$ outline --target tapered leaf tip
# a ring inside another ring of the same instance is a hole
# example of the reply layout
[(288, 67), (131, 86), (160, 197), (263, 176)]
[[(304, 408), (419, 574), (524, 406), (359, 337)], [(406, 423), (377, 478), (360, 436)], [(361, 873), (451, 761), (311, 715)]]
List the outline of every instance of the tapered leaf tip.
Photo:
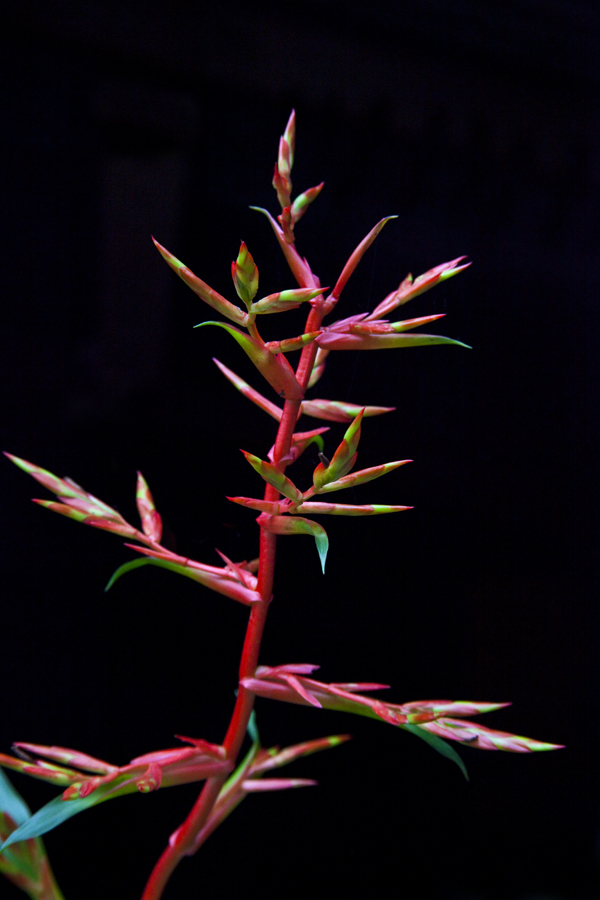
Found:
[(314, 535), (322, 569), (322, 573), (325, 574), (325, 565), (328, 552), (329, 541), (327, 535), (325, 533)]

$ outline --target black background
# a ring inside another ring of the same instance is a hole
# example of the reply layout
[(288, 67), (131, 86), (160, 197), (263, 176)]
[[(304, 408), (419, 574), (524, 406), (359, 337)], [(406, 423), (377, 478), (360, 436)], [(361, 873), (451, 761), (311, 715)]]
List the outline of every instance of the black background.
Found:
[[(260, 389), (260, 377), (224, 331), (190, 327), (214, 315), (165, 266), (150, 243), (151, 233), (212, 286), (234, 299), (228, 267), (243, 237), (262, 272), (260, 294), (294, 286), (266, 221), (247, 206), (277, 207), (270, 183), (277, 142), (293, 105), (299, 115), (295, 190), (326, 180), (325, 191), (297, 229), (298, 245), (325, 284), (333, 284), (349, 252), (380, 217), (396, 213), (353, 277), (337, 310), (341, 316), (371, 309), (404, 277), (465, 253), (473, 268), (411, 303), (407, 316), (447, 312), (438, 330), (474, 346), (333, 355), (314, 396), (397, 407), (397, 413), (364, 424), (360, 467), (409, 456), (415, 462), (343, 500), (413, 504), (416, 509), (395, 518), (325, 521), (332, 544), (325, 578), (310, 540), (280, 540), (276, 591), (261, 655), (264, 663), (316, 662), (324, 680), (375, 680), (393, 684), (392, 701), (442, 697), (514, 702), (484, 724), (567, 745), (566, 751), (533, 756), (463, 751), (472, 781), (466, 785), (455, 767), (409, 736), (373, 722), (258, 700), (257, 713), (264, 742), (282, 744), (350, 730), (352, 743), (296, 764), (290, 775), (319, 778), (320, 788), (249, 798), (196, 857), (181, 864), (164, 897), (428, 895), (443, 900), (595, 898), (598, 889), (597, 558), (598, 313), (600, 12), (591, 3), (529, 0), (396, 3), (329, 0), (292, 5), (235, 2), (150, 4), (129, 0), (43, 3), (23, 0), (9, 14), (3, 27), (3, 447), (79, 483), (135, 520), (135, 470), (142, 469), (180, 552), (216, 565), (215, 546), (237, 560), (257, 553), (253, 514), (227, 503), (224, 494), (255, 494), (260, 485), (237, 448), (266, 457), (275, 423), (236, 393), (209, 361), (215, 355)], [(44, 491), (6, 463), (2, 466), (2, 537), (5, 572), (2, 608), (0, 753), (16, 739), (71, 746), (117, 763), (173, 743), (174, 732), (221, 740), (232, 708), (245, 609), (167, 572), (144, 568), (102, 593), (111, 571), (131, 556), (116, 537), (76, 526), (27, 502)], [(72, 820), (46, 838), (52, 864), (68, 899), (139, 897), (150, 868), (197, 794), (193, 786), (115, 801)], [(297, 333), (303, 317), (296, 311), (268, 322), (269, 339)], [(56, 794), (56, 789), (14, 776), (34, 809)], [(311, 451), (294, 469), (301, 488), (308, 486), (315, 455)], [(325, 452), (333, 450), (344, 429), (333, 425)], [(17, 889), (2, 883), (0, 897), (18, 897)]]

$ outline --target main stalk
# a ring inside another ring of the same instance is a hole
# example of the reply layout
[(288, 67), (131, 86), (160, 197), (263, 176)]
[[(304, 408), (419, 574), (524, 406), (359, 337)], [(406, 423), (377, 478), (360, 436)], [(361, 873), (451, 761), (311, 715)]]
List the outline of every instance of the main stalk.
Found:
[[(168, 845), (159, 859), (147, 883), (141, 900), (160, 900), (168, 880), (183, 857), (191, 855), (198, 849), (197, 840), (210, 815), (227, 775), (219, 775), (207, 780), (186, 820), (171, 837)], [(261, 527), (257, 590), (262, 600), (252, 605), (245, 636), (239, 670), (239, 680), (254, 676), (258, 661), (260, 649), (273, 589), (276, 552), (276, 536)], [(254, 702), (255, 695), (240, 683), (230, 723), (223, 743), (229, 760), (234, 764), (239, 754), (247, 729)], [(280, 462), (289, 452), (296, 423), (300, 410), (300, 400), (286, 400), (278, 430), (273, 455), (274, 463), (284, 469), (285, 465)], [(297, 371), (297, 378), (305, 391), (315, 362), (316, 348), (313, 342), (303, 349)], [(324, 314), (321, 308), (323, 301), (320, 297), (312, 307), (306, 323), (305, 333), (319, 329)], [(264, 500), (277, 501), (281, 495), (273, 486), (266, 485)]]

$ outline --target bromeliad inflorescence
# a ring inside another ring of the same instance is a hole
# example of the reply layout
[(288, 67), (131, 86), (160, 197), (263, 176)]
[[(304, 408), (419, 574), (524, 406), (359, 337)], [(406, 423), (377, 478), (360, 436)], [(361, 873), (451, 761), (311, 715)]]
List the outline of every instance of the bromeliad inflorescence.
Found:
[[(161, 544), (162, 523), (146, 480), (138, 472), (137, 497), (140, 527), (128, 523), (121, 514), (68, 478), (60, 479), (43, 468), (8, 454), (9, 458), (58, 498), (34, 501), (54, 512), (126, 538), (126, 546), (141, 554), (119, 568), (108, 581), (107, 590), (125, 573), (146, 565), (162, 567), (250, 608), (241, 659), (238, 692), (227, 732), (218, 745), (203, 739), (181, 738), (188, 746), (148, 753), (120, 767), (73, 750), (20, 742), (14, 745), (16, 756), (0, 754), (0, 766), (61, 786), (62, 793), (32, 816), (3, 775), (0, 781), (0, 870), (37, 900), (60, 900), (62, 896), (50, 870), (40, 836), (82, 810), (128, 793), (150, 793), (160, 788), (202, 780), (204, 786), (188, 817), (171, 837), (146, 886), (141, 900), (158, 900), (174, 868), (184, 856), (193, 854), (248, 794), (313, 785), (312, 779), (270, 777), (273, 770), (314, 752), (341, 744), (348, 734), (318, 739), (283, 749), (262, 749), (253, 712), (255, 696), (371, 717), (418, 736), (466, 771), (462, 759), (447, 741), (481, 749), (523, 753), (555, 749), (555, 745), (479, 726), (469, 719), (508, 704), (453, 701), (422, 701), (394, 704), (364, 695), (388, 687), (377, 683), (323, 683), (310, 678), (316, 666), (305, 664), (259, 666), (259, 651), (272, 594), (277, 536), (306, 534), (314, 538), (324, 572), (329, 543), (325, 528), (314, 518), (326, 515), (357, 517), (405, 512), (410, 506), (337, 503), (329, 494), (370, 482), (410, 462), (407, 458), (356, 470), (363, 419), (392, 412), (393, 408), (305, 396), (321, 377), (332, 351), (393, 349), (442, 344), (467, 346), (456, 340), (415, 330), (442, 317), (438, 315), (391, 321), (387, 317), (405, 303), (468, 267), (462, 256), (435, 267), (414, 280), (410, 274), (370, 312), (323, 323), (336, 308), (346, 284), (369, 247), (393, 215), (382, 219), (353, 251), (331, 291), (324, 287), (295, 246), (295, 227), (322, 190), (323, 183), (292, 198), (291, 174), (295, 150), (295, 117), (292, 113), (280, 142), (273, 183), (282, 212), (276, 218), (263, 209), (297, 284), (258, 299), (259, 271), (244, 241), (230, 270), (239, 305), (210, 287), (162, 245), (153, 241), (164, 260), (201, 299), (228, 321), (203, 321), (197, 327), (212, 325), (225, 329), (255, 366), (272, 393), (265, 396), (216, 358), (216, 367), (240, 393), (278, 423), (268, 460), (244, 449), (242, 453), (261, 481), (262, 496), (231, 496), (227, 499), (258, 515), (259, 553), (254, 560), (234, 562), (218, 551), (222, 566), (184, 558)], [(266, 342), (260, 335), (260, 316), (284, 313), (304, 306), (308, 312), (303, 333)], [(300, 416), (346, 424), (346, 431), (330, 460), (324, 454), (323, 436), (328, 426), (295, 431)], [(310, 486), (301, 485), (286, 472), (313, 443), (320, 453)], [(237, 760), (247, 731), (252, 746), (241, 762)], [(294, 367), (287, 357), (293, 352), (301, 353)]]

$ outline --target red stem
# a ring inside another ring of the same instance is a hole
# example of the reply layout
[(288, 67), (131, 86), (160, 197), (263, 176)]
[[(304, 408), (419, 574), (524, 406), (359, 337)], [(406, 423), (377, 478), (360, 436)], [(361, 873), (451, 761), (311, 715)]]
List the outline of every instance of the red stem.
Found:
[[(207, 780), (186, 820), (171, 837), (169, 844), (158, 861), (147, 883), (141, 900), (159, 900), (171, 875), (184, 856), (193, 854), (198, 847), (196, 840), (211, 812), (228, 775), (219, 775)], [(276, 548), (276, 536), (261, 528), (258, 578), (257, 589), (263, 601), (252, 604), (240, 662), (239, 678), (253, 677), (257, 666), (259, 653), (273, 588)], [(231, 762), (235, 763), (245, 736), (254, 701), (255, 695), (240, 684), (236, 701), (228, 729), (223, 744)], [(300, 407), (300, 400), (286, 400), (276, 439), (273, 458), (276, 465), (288, 454)], [(305, 391), (312, 370), (317, 350), (316, 344), (312, 342), (303, 349), (296, 375)], [(324, 316), (322, 298), (313, 305), (306, 322), (305, 333), (318, 330)], [(277, 501), (281, 495), (270, 485), (266, 485), (264, 500)]]

